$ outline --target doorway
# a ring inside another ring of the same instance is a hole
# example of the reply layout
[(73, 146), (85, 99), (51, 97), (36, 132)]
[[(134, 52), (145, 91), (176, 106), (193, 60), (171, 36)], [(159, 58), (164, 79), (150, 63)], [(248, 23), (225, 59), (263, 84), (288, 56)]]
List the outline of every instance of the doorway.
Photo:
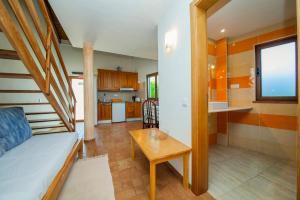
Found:
[[(207, 59), (208, 52), (207, 48), (208, 44), (207, 35), (207, 16), (212, 13), (207, 11), (210, 10), (217, 11), (212, 7), (221, 8), (218, 6), (213, 6), (223, 2), (222, 0), (194, 0), (191, 6), (191, 18), (192, 40), (192, 115), (192, 149), (193, 147), (192, 170), (193, 177), (192, 184), (192, 189), (195, 194), (201, 194), (207, 191), (208, 187), (208, 127), (207, 128), (208, 120), (208, 99), (207, 101), (208, 93), (207, 85), (208, 79), (208, 57)], [(299, 0), (297, 0), (298, 14), (298, 23), (299, 21), (299, 13), (300, 7)], [(299, 153), (297, 159), (298, 163), (297, 167), (298, 169), (298, 180), (300, 176), (299, 169)], [(299, 195), (300, 185), (298, 181), (297, 195), (299, 200)], [(240, 169), (232, 162), (230, 162), (234, 169)], [(264, 187), (260, 187), (252, 191), (257, 192)], [(247, 167), (251, 165), (255, 162), (253, 159), (247, 159), (252, 161)], [(298, 139), (299, 137), (299, 127), (296, 131)], [(265, 163), (266, 158), (259, 160)], [(219, 166), (225, 167), (222, 163), (218, 163)], [(241, 159), (246, 159), (246, 156), (241, 156)], [(274, 173), (280, 174), (279, 169)], [(298, 153), (300, 149), (298, 144), (297, 153)], [(261, 134), (263, 128), (259, 128)], [(241, 118), (239, 115), (234, 118)], [(223, 149), (219, 152), (224, 153)], [(266, 173), (270, 173), (269, 169)], [(280, 198), (284, 200), (288, 198)], [(256, 155), (254, 159), (258, 158)], [(235, 43), (234, 46), (238, 46)], [(255, 186), (260, 184), (254, 184)]]
[(76, 105), (76, 121), (79, 122), (83, 122), (84, 120), (84, 79), (81, 77), (71, 77), (71, 80), (72, 88), (74, 92), (76, 100), (77, 100)]

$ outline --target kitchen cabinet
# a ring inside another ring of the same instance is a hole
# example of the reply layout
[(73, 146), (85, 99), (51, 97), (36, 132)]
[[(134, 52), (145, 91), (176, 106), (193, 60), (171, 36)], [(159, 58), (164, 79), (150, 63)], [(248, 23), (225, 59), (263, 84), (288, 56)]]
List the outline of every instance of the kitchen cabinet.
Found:
[(133, 88), (134, 90), (138, 90), (138, 73), (128, 72), (124, 72), (109, 70), (99, 69), (98, 72), (98, 90), (101, 91), (119, 91), (121, 87), (122, 88)]
[(101, 89), (99, 90), (104, 90), (104, 91), (112, 89), (112, 84), (113, 86), (111, 79), (112, 81), (112, 76), (110, 75), (112, 75), (111, 71), (107, 70), (98, 70), (98, 90)]
[(128, 88), (129, 87), (127, 79), (127, 73), (125, 72), (120, 72), (119, 76), (120, 88)]
[(127, 80), (127, 84), (129, 88), (133, 88), (134, 90), (138, 90), (138, 74), (136, 73), (127, 72), (126, 75)]
[(119, 79), (120, 75), (120, 72), (116, 71), (112, 71), (110, 72), (111, 74), (111, 89), (114, 90), (119, 90), (120, 88), (120, 80), (119, 82), (120, 78)]
[(141, 103), (139, 102), (126, 102), (126, 118), (141, 118)]
[(110, 103), (99, 102), (98, 105), (98, 121), (103, 120), (112, 120), (112, 104)]

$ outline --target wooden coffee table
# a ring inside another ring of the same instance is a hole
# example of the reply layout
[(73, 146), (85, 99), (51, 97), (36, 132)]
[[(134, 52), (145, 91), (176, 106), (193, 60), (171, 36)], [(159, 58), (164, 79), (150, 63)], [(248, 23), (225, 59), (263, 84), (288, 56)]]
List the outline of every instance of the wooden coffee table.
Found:
[(156, 164), (157, 164), (171, 160), (181, 157), (183, 158), (183, 187), (188, 190), (189, 182), (189, 156), (191, 148), (182, 143), (170, 136), (156, 128), (150, 129), (145, 129), (130, 131), (129, 132), (131, 136), (132, 159), (135, 160), (135, 142), (139, 146), (149, 161), (150, 163), (150, 200), (155, 200), (156, 182)]

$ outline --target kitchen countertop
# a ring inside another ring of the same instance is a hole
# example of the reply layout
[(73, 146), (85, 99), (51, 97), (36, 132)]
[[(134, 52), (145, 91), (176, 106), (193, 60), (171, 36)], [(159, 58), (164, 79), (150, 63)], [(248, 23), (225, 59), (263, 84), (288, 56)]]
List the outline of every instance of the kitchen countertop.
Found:
[(223, 112), (238, 111), (250, 110), (253, 108), (249, 106), (243, 106), (241, 107), (230, 107), (223, 109), (209, 109), (208, 113), (214, 113)]
[[(118, 103), (143, 103), (141, 102), (126, 101), (123, 101), (121, 102), (115, 102)], [(112, 101), (102, 102), (103, 101), (98, 101), (98, 103), (103, 103), (107, 104), (114, 103)]]

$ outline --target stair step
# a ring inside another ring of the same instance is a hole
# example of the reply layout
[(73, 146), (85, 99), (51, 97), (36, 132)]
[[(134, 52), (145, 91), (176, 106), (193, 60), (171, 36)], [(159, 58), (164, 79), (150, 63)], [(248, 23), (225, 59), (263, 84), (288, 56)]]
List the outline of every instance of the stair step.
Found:
[(60, 121), (62, 120), (58, 118), (56, 119), (40, 119), (32, 120), (28, 120), (29, 123), (36, 123), (47, 122), (51, 122)]
[(0, 49), (0, 58), (3, 59), (9, 59), (16, 60), (20, 60), (20, 59), (16, 51), (10, 50)]
[(0, 90), (0, 93), (42, 93), (42, 91), (40, 90)]
[(65, 133), (69, 132), (66, 130), (58, 131), (60, 130), (56, 131), (40, 131), (34, 132), (31, 134), (36, 135), (43, 135), (50, 134), (61, 133)]
[(26, 74), (12, 73), (0, 73), (0, 78), (4, 78), (15, 79), (32, 79), (32, 76), (30, 74)]
[(33, 130), (32, 133), (33, 135), (37, 135), (50, 134), (57, 133), (61, 133), (70, 132), (65, 128), (67, 127), (63, 127), (61, 128), (56, 128), (52, 130), (51, 129), (45, 130)]
[(40, 115), (53, 114), (58, 114), (55, 112), (27, 112), (29, 113), (25, 113), (25, 115)]
[(35, 126), (31, 127), (33, 131), (34, 130), (43, 129), (58, 128), (65, 127), (64, 125), (50, 125), (48, 126)]
[(0, 103), (0, 106), (15, 106), (30, 105), (50, 105), (50, 103), (46, 102), (40, 102), (36, 103)]

